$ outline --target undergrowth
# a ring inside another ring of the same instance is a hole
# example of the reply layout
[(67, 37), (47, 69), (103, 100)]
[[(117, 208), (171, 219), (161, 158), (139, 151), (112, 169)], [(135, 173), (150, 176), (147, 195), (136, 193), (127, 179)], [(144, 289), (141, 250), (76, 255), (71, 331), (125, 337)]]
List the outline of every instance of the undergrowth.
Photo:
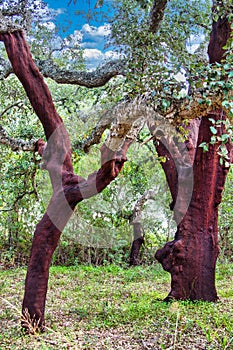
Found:
[(23, 335), (20, 328), (21, 316), (21, 304), (26, 270), (21, 268), (16, 270), (0, 271), (0, 286), (1, 290), (0, 307), (0, 349), (91, 349), (117, 349), (128, 350), (151, 349), (155, 350), (164, 349), (233, 349), (233, 301), (232, 281), (233, 264), (218, 265), (216, 282), (220, 299), (217, 303), (195, 302), (174, 302), (166, 305), (162, 300), (169, 293), (170, 275), (163, 271), (159, 265), (154, 266), (125, 269), (112, 265), (104, 267), (81, 266), (73, 267), (51, 267), (46, 312), (46, 332), (42, 334)]

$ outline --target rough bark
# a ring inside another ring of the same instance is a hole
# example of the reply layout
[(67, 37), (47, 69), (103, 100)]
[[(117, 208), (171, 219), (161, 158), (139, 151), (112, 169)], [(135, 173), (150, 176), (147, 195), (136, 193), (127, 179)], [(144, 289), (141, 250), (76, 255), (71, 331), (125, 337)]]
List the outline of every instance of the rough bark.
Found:
[(90, 88), (103, 86), (112, 78), (119, 75), (126, 75), (127, 65), (124, 60), (113, 60), (97, 68), (93, 71), (88, 72), (63, 69), (60, 68), (53, 63), (53, 61), (42, 61), (38, 62), (38, 66), (42, 74), (46, 77), (51, 78), (58, 83), (67, 84), (75, 84), (80, 86), (84, 86)]
[(62, 231), (73, 212), (77, 203), (102, 191), (109, 183), (115, 179), (126, 161), (126, 152), (133, 141), (134, 129), (121, 129), (119, 135), (115, 129), (115, 139), (120, 138), (118, 142), (119, 148), (111, 149), (105, 143), (101, 148), (101, 168), (85, 179), (74, 174), (72, 165), (70, 141), (62, 120), (55, 109), (50, 92), (33, 60), (28, 46), (21, 31), (14, 32), (1, 34), (0, 39), (4, 42), (8, 56), (13, 68), (14, 72), (21, 82), (36, 113), (42, 123), (47, 141), (39, 140), (36, 145), (37, 150), (43, 157), (43, 167), (49, 171), (51, 181), (53, 189), (53, 194), (46, 212), (36, 228), (33, 240), (29, 265), (25, 285), (25, 293), (23, 303), (23, 327), (30, 332), (36, 327), (40, 329), (44, 329), (44, 315), (50, 263)]
[[(63, 84), (72, 84), (86, 87), (90, 88), (103, 86), (113, 77), (121, 75), (125, 76), (127, 69), (127, 63), (123, 60), (114, 60), (102, 65), (94, 70), (89, 72), (85, 71), (79, 71), (72, 69), (62, 69), (58, 66), (51, 59), (46, 61), (38, 60), (36, 62), (37, 66), (44, 77), (50, 78), (57, 82)], [(0, 80), (7, 78), (10, 75), (14, 73), (14, 71), (12, 67), (8, 61), (1, 57), (0, 58)]]
[(213, 21), (212, 31), (210, 36), (210, 40), (208, 48), (209, 61), (210, 63), (214, 63), (218, 62), (219, 63), (224, 59), (225, 51), (223, 48), (226, 44), (227, 41), (230, 36), (231, 32), (231, 24), (227, 18), (220, 18), (217, 22)]

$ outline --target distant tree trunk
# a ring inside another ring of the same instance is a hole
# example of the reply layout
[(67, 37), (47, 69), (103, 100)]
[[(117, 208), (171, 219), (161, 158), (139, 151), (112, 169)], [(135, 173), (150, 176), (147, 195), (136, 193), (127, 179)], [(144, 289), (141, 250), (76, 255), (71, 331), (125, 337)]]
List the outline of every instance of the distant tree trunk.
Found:
[[(163, 139), (156, 147), (159, 155), (165, 156), (169, 159), (162, 165), (166, 175), (173, 200), (171, 207), (174, 211), (174, 217), (177, 224), (177, 230), (174, 241), (169, 242), (161, 249), (157, 251), (156, 256), (157, 260), (162, 264), (163, 268), (171, 274), (171, 291), (166, 299), (181, 299), (213, 301), (218, 299), (215, 284), (215, 273), (216, 261), (219, 253), (218, 240), (218, 207), (222, 199), (222, 193), (229, 167), (220, 164), (220, 158), (218, 154), (218, 150), (220, 143), (210, 144), (208, 152), (203, 152), (203, 148), (196, 148), (190, 147), (190, 141), (187, 145), (187, 149), (190, 155), (190, 165), (193, 163), (192, 169), (193, 173), (193, 188), (189, 189), (192, 191), (189, 206), (185, 194), (189, 187), (186, 183), (182, 184), (181, 168), (177, 167), (176, 161), (173, 156), (163, 144)], [(219, 19), (218, 22), (214, 22), (208, 51), (211, 63), (220, 62), (224, 54), (224, 50), (222, 49), (230, 35), (230, 23), (225, 19)], [(226, 118), (225, 112), (222, 109), (213, 111), (206, 117), (202, 119), (198, 131), (197, 146), (204, 142), (209, 143), (212, 135), (210, 128), (213, 123), (208, 119), (211, 118), (215, 121), (222, 121), (221, 126), (216, 128), (217, 132), (216, 136), (220, 136), (226, 132), (224, 122)], [(229, 154), (233, 146), (227, 145)], [(183, 211), (185, 202), (187, 206), (187, 212)], [(179, 185), (182, 189), (179, 197), (178, 192)], [(195, 138), (189, 137), (195, 143)]]
[(142, 225), (141, 221), (142, 217), (143, 205), (150, 199), (154, 199), (156, 193), (152, 190), (148, 190), (144, 192), (144, 193), (137, 201), (132, 212), (131, 218), (132, 217), (131, 223), (133, 226), (134, 235), (133, 242), (131, 247), (130, 256), (130, 264), (131, 266), (135, 266), (139, 265), (139, 256), (140, 250), (144, 242), (143, 228)]
[(131, 247), (130, 256), (130, 265), (132, 266), (136, 266), (140, 264), (139, 259), (139, 255), (142, 244), (143, 246), (144, 241), (142, 225), (140, 222), (136, 222), (138, 223), (133, 223), (134, 237), (134, 239)]

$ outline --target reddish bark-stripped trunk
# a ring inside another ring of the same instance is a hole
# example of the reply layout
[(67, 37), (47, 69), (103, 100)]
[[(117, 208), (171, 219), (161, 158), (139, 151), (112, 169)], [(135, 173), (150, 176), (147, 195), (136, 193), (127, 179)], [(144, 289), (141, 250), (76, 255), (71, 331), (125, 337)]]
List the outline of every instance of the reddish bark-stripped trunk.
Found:
[[(156, 253), (156, 257), (162, 264), (165, 270), (171, 273), (171, 290), (167, 298), (213, 301), (217, 300), (217, 294), (215, 286), (215, 272), (216, 260), (219, 252), (218, 243), (218, 206), (221, 202), (221, 197), (227, 173), (229, 169), (224, 167), (220, 163), (218, 152), (219, 144), (210, 145), (208, 152), (204, 153), (201, 147), (197, 148), (194, 155), (193, 168), (193, 184), (191, 200), (186, 212), (182, 218), (180, 211), (174, 215), (178, 225), (174, 240), (168, 243)], [(175, 189), (183, 184), (178, 184), (178, 178), (179, 168), (174, 169), (173, 159), (170, 165), (169, 161), (164, 168), (165, 172), (169, 177), (171, 191), (173, 200), (177, 200)], [(197, 144), (204, 142), (209, 142), (212, 135), (210, 128), (212, 124), (208, 118), (203, 118), (200, 124)], [(215, 120), (220, 120), (223, 115), (222, 111), (216, 111), (208, 116)], [(159, 155), (167, 155), (167, 150), (161, 143), (157, 148)], [(218, 136), (225, 132), (224, 124), (218, 130)], [(173, 172), (173, 177), (169, 169), (171, 165)], [(179, 205), (174, 208), (180, 209)], [(169, 158), (172, 159), (171, 153)], [(189, 150), (193, 152), (193, 148)]]
[[(191, 200), (184, 217), (182, 211), (183, 205), (181, 205), (181, 215), (176, 201), (178, 200), (178, 186), (185, 190), (185, 185), (178, 183), (183, 179), (179, 179), (180, 169), (176, 165), (173, 157), (163, 145), (157, 146), (158, 154), (170, 157), (170, 160), (163, 165), (173, 199), (173, 203), (171, 207), (174, 211), (174, 217), (178, 225), (174, 240), (168, 243), (156, 253), (156, 257), (166, 271), (170, 272), (171, 276), (171, 290), (167, 298), (213, 301), (218, 299), (215, 284), (215, 272), (216, 262), (219, 250), (218, 245), (218, 207), (221, 202), (222, 197), (222, 193), (229, 168), (224, 167), (220, 163), (218, 152), (219, 142), (213, 145), (209, 145), (209, 151), (205, 153), (199, 147), (194, 153), (192, 147), (187, 150), (192, 153), (191, 158), (193, 162), (193, 187)], [(216, 23), (214, 21), (208, 50), (210, 63), (221, 62), (225, 52), (222, 48), (225, 44), (231, 33), (230, 24), (227, 19), (220, 18)], [(209, 119), (210, 117), (216, 121), (223, 120), (221, 127), (217, 127), (218, 132), (217, 137), (225, 133), (225, 128), (224, 121), (226, 117), (222, 110), (215, 110), (206, 117), (202, 119), (199, 128), (197, 145), (203, 142), (209, 143), (212, 135), (210, 128), (212, 124)], [(229, 155), (232, 149), (232, 145), (227, 144)]]
[(70, 141), (62, 120), (56, 111), (48, 88), (42, 76), (33, 61), (28, 45), (27, 45), (22, 32), (16, 31), (17, 32), (1, 34), (0, 39), (4, 42), (8, 56), (11, 62), (14, 72), (21, 82), (35, 111), (39, 118), (43, 126), (47, 141), (46, 145), (44, 141), (39, 140), (37, 144), (37, 150), (43, 156), (44, 166), (49, 172), (53, 190), (53, 194), (47, 210), (42, 219), (37, 225), (33, 240), (30, 259), (25, 284), (25, 293), (23, 303), (23, 314), (25, 318), (22, 325), (28, 331), (36, 325), (42, 330), (44, 327), (44, 315), (50, 263), (62, 231), (72, 214), (77, 203), (96, 194), (104, 189), (109, 183), (115, 179), (122, 168), (126, 159), (126, 153), (133, 140), (125, 140), (120, 152), (113, 152), (104, 144), (101, 149), (101, 168), (96, 172), (90, 175), (86, 180), (74, 174), (72, 165)]

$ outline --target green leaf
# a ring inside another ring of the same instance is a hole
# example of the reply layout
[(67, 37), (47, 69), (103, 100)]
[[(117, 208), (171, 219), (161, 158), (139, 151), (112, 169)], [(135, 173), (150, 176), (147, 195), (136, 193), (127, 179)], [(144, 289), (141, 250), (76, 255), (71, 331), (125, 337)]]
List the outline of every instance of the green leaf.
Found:
[(213, 122), (211, 123), (214, 124), (216, 123), (215, 119), (211, 118), (209, 118), (209, 121)]
[(212, 145), (216, 143), (217, 139), (216, 140), (216, 136), (212, 136), (211, 139), (210, 144), (212, 144)]
[(216, 135), (217, 134), (217, 130), (214, 126), (210, 126), (210, 131), (211, 129), (212, 134)]
[(230, 105), (228, 100), (224, 100), (223, 102), (222, 100), (222, 106), (228, 108), (229, 106)]
[(228, 134), (225, 134), (221, 135), (221, 141), (224, 143), (228, 141), (229, 137), (229, 135)]
[(209, 150), (209, 146), (206, 142), (202, 142), (199, 146), (201, 148), (203, 148), (203, 152), (207, 152)]

